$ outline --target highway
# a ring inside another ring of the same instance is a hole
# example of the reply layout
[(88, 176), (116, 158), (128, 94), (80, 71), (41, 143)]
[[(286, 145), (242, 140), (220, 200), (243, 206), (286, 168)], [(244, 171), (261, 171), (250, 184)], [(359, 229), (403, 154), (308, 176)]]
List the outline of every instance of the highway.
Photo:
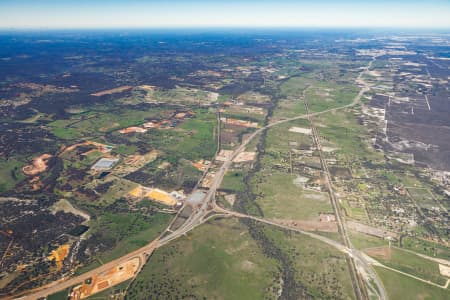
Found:
[[(217, 207), (215, 203), (215, 195), (226, 173), (231, 166), (233, 160), (239, 153), (243, 152), (248, 144), (259, 134), (272, 127), (296, 120), (309, 118), (323, 114), (352, 107), (359, 103), (362, 97), (370, 88), (362, 79), (362, 75), (369, 69), (375, 59), (375, 57), (360, 73), (356, 81), (363, 86), (351, 103), (343, 106), (309, 114), (304, 114), (291, 118), (276, 121), (254, 131), (239, 147), (235, 149), (230, 157), (221, 166), (212, 182), (210, 187), (205, 196), (200, 207), (196, 208), (184, 224), (174, 231), (169, 231), (170, 225), (166, 230), (170, 234), (163, 234), (159, 237), (147, 245), (128, 254), (81, 275), (68, 279), (64, 278), (44, 286), (15, 296), (16, 297), (23, 296), (23, 299), (38, 299), (66, 289), (70, 287), (81, 283), (94, 275), (105, 271), (117, 265), (135, 257), (139, 257), (141, 262), (140, 270), (145, 264), (148, 258), (154, 250), (184, 235), (188, 232), (206, 221), (205, 216)], [(364, 259), (358, 259), (368, 274), (374, 273), (374, 277), (372, 277), (377, 285), (380, 292), (380, 299), (385, 300), (387, 297), (383, 287), (376, 275)], [(322, 236), (303, 231), (298, 231), (304, 234), (322, 241), (328, 243), (332, 241)], [(350, 253), (356, 250), (345, 245), (341, 245), (333, 241), (335, 247), (339, 249), (349, 249)], [(265, 223), (279, 226), (281, 225), (265, 220)], [(295, 230), (287, 226), (286, 229)], [(258, 220), (263, 222), (263, 218)], [(15, 297), (9, 297), (10, 300)], [(236, 212), (234, 216), (238, 216)]]

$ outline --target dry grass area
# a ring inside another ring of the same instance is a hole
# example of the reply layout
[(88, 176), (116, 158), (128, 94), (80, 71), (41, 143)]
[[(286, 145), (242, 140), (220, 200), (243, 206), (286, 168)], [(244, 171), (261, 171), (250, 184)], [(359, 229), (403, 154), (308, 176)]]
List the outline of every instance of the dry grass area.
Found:
[(385, 260), (390, 260), (392, 255), (392, 253), (391, 248), (387, 246), (382, 246), (384, 247), (376, 247), (363, 250), (370, 256), (381, 258)]
[(355, 231), (382, 238), (392, 238), (396, 239), (398, 238), (398, 234), (390, 231), (379, 228), (374, 227), (360, 223), (352, 221), (348, 221), (347, 224), (348, 228)]

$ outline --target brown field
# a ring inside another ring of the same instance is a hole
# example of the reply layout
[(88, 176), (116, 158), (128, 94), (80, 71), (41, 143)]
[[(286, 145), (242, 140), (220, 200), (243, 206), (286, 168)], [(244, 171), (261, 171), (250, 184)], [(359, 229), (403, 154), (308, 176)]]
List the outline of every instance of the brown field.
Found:
[(228, 118), (222, 117), (220, 120), (226, 124), (228, 124), (245, 127), (250, 128), (257, 128), (259, 127), (257, 123), (255, 122), (246, 121), (237, 119)]
[(222, 161), (223, 162), (229, 159), (233, 153), (233, 151), (231, 150), (223, 150), (222, 148), (216, 157), (217, 162), (218, 161)]
[(233, 160), (233, 162), (239, 163), (244, 162), (248, 162), (253, 161), (256, 157), (256, 152), (240, 152)]
[(111, 94), (124, 92), (132, 89), (134, 87), (130, 86), (123, 86), (115, 88), (107, 90), (106, 90), (91, 94), (93, 96), (98, 97), (106, 95), (111, 95)]
[(43, 172), (47, 169), (47, 166), (48, 160), (53, 156), (49, 154), (42, 154), (42, 155), (33, 159), (32, 164), (24, 166), (22, 170), (25, 175), (32, 176), (36, 175)]
[(157, 150), (153, 150), (143, 155), (139, 154), (130, 155), (124, 158), (123, 163), (119, 164), (113, 171), (113, 174), (120, 177), (123, 177), (141, 168), (145, 165), (155, 160), (159, 154)]
[(89, 297), (92, 295), (102, 291), (134, 277), (139, 268), (141, 262), (139, 258), (135, 256), (135, 258), (128, 260), (128, 261), (97, 275), (92, 277), (89, 283), (86, 282), (73, 288), (71, 293), (69, 299), (73, 300), (84, 299)]
[(387, 246), (382, 246), (384, 247), (378, 247), (366, 249), (363, 251), (370, 256), (377, 257), (381, 258), (385, 260), (389, 260), (391, 257), (391, 248)]

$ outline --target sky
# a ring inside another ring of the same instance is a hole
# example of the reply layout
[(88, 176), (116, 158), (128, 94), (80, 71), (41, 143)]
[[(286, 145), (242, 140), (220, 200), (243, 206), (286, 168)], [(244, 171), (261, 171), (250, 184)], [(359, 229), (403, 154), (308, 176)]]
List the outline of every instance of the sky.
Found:
[(450, 28), (450, 0), (323, 0), (167, 0), (163, 1), (141, 0), (0, 0), (0, 28), (62, 28), (155, 28), (188, 27), (317, 27), (328, 27), (415, 28)]

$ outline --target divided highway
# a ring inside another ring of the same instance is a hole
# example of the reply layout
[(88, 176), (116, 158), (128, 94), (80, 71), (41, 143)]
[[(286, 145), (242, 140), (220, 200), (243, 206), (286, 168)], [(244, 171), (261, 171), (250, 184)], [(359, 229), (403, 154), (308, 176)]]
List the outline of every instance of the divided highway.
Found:
[[(305, 114), (271, 123), (253, 132), (233, 153), (222, 165), (217, 172), (215, 177), (200, 206), (194, 210), (189, 218), (176, 230), (169, 232), (170, 224), (165, 233), (147, 245), (124, 256), (103, 265), (93, 270), (78, 276), (69, 279), (64, 278), (39, 288), (15, 296), (24, 299), (39, 299), (74, 286), (83, 282), (96, 274), (106, 271), (119, 264), (136, 257), (140, 259), (141, 264), (139, 270), (144, 266), (149, 256), (158, 248), (174, 240), (190, 231), (207, 220), (206, 215), (213, 210), (217, 212), (235, 216), (249, 218), (272, 225), (296, 231), (322, 241), (333, 246), (341, 251), (345, 252), (357, 260), (358, 264), (364, 268), (377, 285), (380, 299), (386, 300), (387, 297), (383, 286), (365, 259), (357, 250), (352, 248), (348, 241), (343, 245), (319, 235), (274, 223), (275, 222), (220, 209), (215, 203), (215, 195), (226, 173), (231, 166), (233, 160), (239, 153), (243, 152), (248, 144), (257, 136), (264, 131), (272, 127), (296, 120), (302, 119), (306, 119), (323, 114), (352, 107), (359, 103), (364, 93), (369, 90), (369, 86), (361, 79), (363, 74), (369, 69), (374, 60), (372, 60), (369, 64), (358, 76), (357, 83), (362, 85), (362, 88), (351, 103), (343, 106), (309, 114)], [(9, 297), (10, 300), (15, 297)]]

